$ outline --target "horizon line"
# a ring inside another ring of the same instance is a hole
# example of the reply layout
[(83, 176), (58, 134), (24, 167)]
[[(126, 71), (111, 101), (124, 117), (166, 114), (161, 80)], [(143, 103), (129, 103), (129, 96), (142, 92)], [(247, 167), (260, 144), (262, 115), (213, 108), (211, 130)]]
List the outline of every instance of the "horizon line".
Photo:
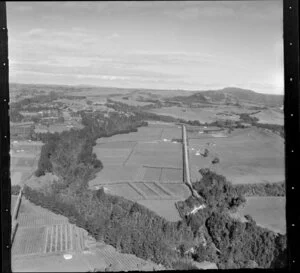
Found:
[(171, 89), (173, 88), (167, 89), (152, 88), (140, 87), (124, 87), (110, 86), (83, 84), (64, 84), (44, 83), (29, 83), (13, 82), (9, 82), (9, 84), (29, 85), (52, 86), (50, 85), (59, 86), (70, 87), (74, 87), (101, 88), (113, 88), (125, 90), (126, 89), (138, 89), (143, 90), (164, 91), (176, 91), (191, 92), (195, 92), (216, 91), (221, 91), (228, 88), (232, 88), (241, 89), (246, 91), (250, 91), (259, 94), (272, 95), (279, 96), (283, 96), (286, 94), (278, 94), (266, 93), (255, 91), (252, 89), (244, 88), (236, 86), (228, 86), (221, 88), (201, 89), (197, 90), (193, 89), (194, 90), (186, 89)]

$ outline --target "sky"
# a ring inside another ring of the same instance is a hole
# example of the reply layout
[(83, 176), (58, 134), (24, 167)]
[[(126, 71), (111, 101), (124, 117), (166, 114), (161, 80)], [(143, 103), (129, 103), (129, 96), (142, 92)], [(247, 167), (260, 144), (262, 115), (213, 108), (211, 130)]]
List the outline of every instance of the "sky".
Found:
[(232, 86), (250, 89), (260, 93), (283, 94), (283, 29), (282, 0), (263, 1), (161, 1), (137, 2), (133, 1), (111, 2), (7, 2), (7, 14), (9, 45), (10, 82), (25, 83), (80, 85), (89, 85), (136, 88), (201, 90), (216, 89)]

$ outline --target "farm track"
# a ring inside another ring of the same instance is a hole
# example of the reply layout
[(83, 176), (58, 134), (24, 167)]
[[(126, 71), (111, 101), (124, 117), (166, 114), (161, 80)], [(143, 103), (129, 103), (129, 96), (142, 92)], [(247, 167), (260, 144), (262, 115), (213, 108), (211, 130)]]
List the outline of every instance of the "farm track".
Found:
[(159, 191), (158, 191), (154, 188), (149, 185), (151, 183), (144, 183), (145, 186), (150, 190), (156, 194), (156, 195), (161, 197), (162, 196)]
[(159, 139), (163, 139), (162, 138), (164, 132), (164, 128), (163, 127), (159, 136)]
[(176, 167), (166, 166), (168, 167), (162, 166), (155, 166), (143, 165), (144, 168), (148, 168), (161, 169), (170, 169), (174, 170), (172, 169), (177, 170), (182, 170), (182, 168)]
[(128, 183), (128, 185), (136, 191), (141, 197), (146, 198), (147, 194), (140, 189), (135, 185), (132, 183)]
[(127, 162), (130, 158), (134, 151), (136, 146), (137, 146), (138, 142), (135, 142), (134, 146), (131, 148), (131, 151), (123, 163), (122, 166), (125, 166)]
[(173, 195), (168, 191), (170, 190), (168, 190), (163, 186), (160, 184), (156, 182), (152, 183), (158, 188), (163, 191), (166, 195), (171, 196)]

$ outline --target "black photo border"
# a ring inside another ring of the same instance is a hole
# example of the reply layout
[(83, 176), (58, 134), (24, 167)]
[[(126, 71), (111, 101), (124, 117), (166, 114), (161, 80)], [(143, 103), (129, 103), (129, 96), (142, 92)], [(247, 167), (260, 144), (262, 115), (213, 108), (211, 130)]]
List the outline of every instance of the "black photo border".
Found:
[[(300, 268), (299, 250), (300, 236), (300, 215), (297, 209), (299, 206), (298, 200), (300, 192), (300, 183), (298, 186), (300, 165), (300, 106), (299, 57), (299, 0), (283, 0), (283, 22), (284, 54), (284, 86), (285, 88), (284, 97), (285, 159), (286, 191), (286, 218), (288, 249), (288, 268), (283, 270), (295, 271)], [(11, 211), (10, 213), (11, 195), (10, 164), (10, 136), (9, 111), (9, 72), (8, 49), (8, 33), (6, 11), (6, 2), (0, 0), (0, 141), (0, 166), (1, 188), (1, 230), (2, 252), (2, 272), (11, 272), (11, 255), (10, 251), (11, 225)]]

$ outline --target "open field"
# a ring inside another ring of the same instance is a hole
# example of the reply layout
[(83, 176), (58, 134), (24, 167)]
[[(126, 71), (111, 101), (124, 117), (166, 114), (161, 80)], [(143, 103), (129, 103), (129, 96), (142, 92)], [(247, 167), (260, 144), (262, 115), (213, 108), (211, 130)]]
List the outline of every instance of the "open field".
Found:
[(134, 106), (142, 106), (151, 105), (154, 103), (150, 102), (146, 102), (137, 100), (134, 98), (128, 97), (128, 99), (124, 99), (128, 96), (117, 96), (115, 97), (111, 97), (111, 99), (115, 102), (119, 102)]
[(239, 120), (239, 113), (250, 113), (254, 111), (246, 108), (242, 108), (235, 106), (229, 105), (231, 106), (223, 105), (210, 105), (204, 104), (203, 107), (192, 108), (188, 107), (175, 106), (169, 107), (164, 107), (150, 110), (148, 111), (157, 114), (170, 116), (176, 118), (181, 118), (187, 120), (197, 120), (203, 123), (207, 122), (209, 123), (221, 119)]
[(18, 217), (19, 227), (41, 226), (51, 225), (56, 224), (63, 224), (68, 223), (68, 219), (66, 217), (59, 215), (55, 214), (48, 210), (38, 206), (36, 206), (24, 198), (22, 198), (21, 204)]
[(90, 189), (98, 189), (103, 187), (106, 192), (114, 195), (118, 195), (133, 201), (139, 202), (160, 215), (171, 221), (176, 221), (181, 219), (175, 206), (175, 202), (186, 199), (190, 195), (190, 191), (183, 181), (182, 142), (171, 141), (174, 139), (181, 139), (181, 127), (176, 125), (154, 122), (150, 122), (148, 127), (139, 128), (138, 132), (98, 139), (97, 144), (94, 150), (98, 157), (103, 163), (104, 168), (100, 172), (96, 174), (96, 178), (89, 182)]
[[(65, 260), (63, 255), (53, 255), (41, 256), (37, 255), (31, 256), (27, 256), (13, 257), (12, 264), (12, 271), (15, 272), (86, 272), (91, 269), (88, 264), (84, 261), (82, 254), (78, 253), (72, 255), (72, 260)], [(104, 269), (104, 266), (98, 268)], [(102, 259), (99, 256), (98, 259)]]
[[(284, 140), (277, 135), (262, 129), (254, 128), (234, 130), (228, 137), (209, 137), (204, 135), (196, 139), (189, 139), (189, 154), (192, 173), (192, 180), (194, 181), (202, 177), (196, 170), (202, 168), (209, 168), (214, 171), (225, 176), (230, 181), (234, 183), (276, 182), (285, 180), (284, 165)], [(206, 147), (209, 151), (208, 157), (204, 157), (200, 154), (204, 152)], [(216, 164), (211, 163), (215, 156), (219, 158), (220, 162)]]
[(238, 211), (238, 215), (241, 217), (248, 214), (251, 215), (258, 225), (279, 233), (284, 234), (286, 233), (286, 224), (285, 207), (286, 197), (247, 197), (247, 202), (244, 208), (242, 208)]
[(174, 106), (170, 107), (164, 107), (156, 109), (154, 109), (148, 112), (156, 113), (157, 114), (170, 116), (176, 118), (181, 118), (187, 120), (198, 120), (201, 122), (212, 122), (216, 120), (214, 109), (210, 109), (204, 108), (205, 109), (195, 108), (189, 108)]
[(263, 123), (274, 124), (283, 125), (284, 123), (284, 115), (282, 111), (271, 109), (266, 109), (268, 110), (263, 110), (260, 112), (252, 116), (257, 118), (259, 119), (258, 123)]
[(11, 195), (11, 215), (13, 212), (16, 204), (17, 198), (17, 196), (15, 195)]
[(98, 185), (93, 186), (92, 189), (96, 189), (103, 186), (107, 192), (111, 194), (123, 196), (123, 197), (134, 201), (137, 200), (147, 199), (148, 200), (160, 200), (165, 199), (172, 200), (180, 198), (186, 198), (190, 195), (190, 191), (186, 185), (182, 183), (160, 183), (155, 181), (149, 182), (133, 182), (123, 181), (121, 182), (109, 183), (105, 183)]
[(163, 217), (169, 221), (174, 222), (181, 220), (181, 218), (176, 207), (175, 208), (175, 203), (180, 200), (138, 200), (137, 202), (142, 205), (155, 212), (162, 217)]
[(91, 187), (105, 183), (126, 182), (134, 181), (139, 182), (145, 181), (146, 182), (156, 181), (161, 182), (173, 181), (182, 182), (182, 143), (172, 142), (172, 138), (181, 138), (181, 131), (180, 127), (167, 125), (161, 123), (155, 123), (148, 126), (139, 128), (137, 132), (127, 134), (117, 135), (111, 137), (98, 139), (97, 144), (94, 149), (98, 159), (102, 161), (104, 167), (89, 184)]
[(43, 144), (42, 142), (26, 141), (12, 141), (11, 149), (10, 154), (11, 152), (11, 185), (20, 185), (34, 172), (37, 167), (38, 162), (41, 148)]

